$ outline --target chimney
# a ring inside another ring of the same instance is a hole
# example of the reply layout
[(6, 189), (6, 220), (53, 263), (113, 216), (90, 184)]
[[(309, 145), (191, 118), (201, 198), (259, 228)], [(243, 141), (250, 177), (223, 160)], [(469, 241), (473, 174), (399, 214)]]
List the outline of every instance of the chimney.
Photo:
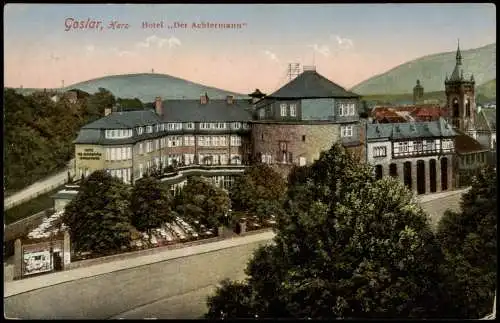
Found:
[(105, 108), (104, 112), (104, 116), (107, 116), (111, 114), (112, 110), (111, 108)]
[(228, 95), (226, 98), (227, 104), (231, 104), (229, 105), (233, 104), (234, 97), (232, 95)]
[(206, 92), (205, 94), (200, 96), (200, 103), (203, 104), (207, 104), (208, 102), (208, 96)]
[(155, 100), (155, 111), (157, 115), (162, 116), (163, 114), (163, 110), (162, 101), (161, 97), (156, 97)]

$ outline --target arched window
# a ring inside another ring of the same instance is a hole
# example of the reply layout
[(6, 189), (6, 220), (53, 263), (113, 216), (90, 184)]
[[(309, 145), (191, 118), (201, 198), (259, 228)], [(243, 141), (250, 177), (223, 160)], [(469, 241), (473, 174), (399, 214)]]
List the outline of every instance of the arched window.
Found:
[(458, 117), (460, 116), (459, 109), (459, 103), (457, 98), (454, 98), (452, 104), (453, 113), (453, 117)]
[(470, 117), (471, 115), (471, 108), (470, 99), (467, 99), (466, 104), (466, 110), (465, 112), (467, 117)]

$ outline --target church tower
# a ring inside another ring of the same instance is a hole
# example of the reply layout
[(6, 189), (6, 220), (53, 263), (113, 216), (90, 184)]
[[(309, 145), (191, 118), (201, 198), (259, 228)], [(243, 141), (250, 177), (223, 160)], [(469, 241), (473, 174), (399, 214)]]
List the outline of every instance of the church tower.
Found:
[(414, 105), (421, 104), (423, 99), (424, 93), (424, 89), (422, 85), (420, 84), (420, 80), (417, 80), (416, 86), (413, 89), (413, 101)]
[(470, 135), (474, 132), (475, 117), (476, 113), (475, 92), (475, 83), (473, 75), (468, 78), (464, 77), (464, 74), (462, 64), (462, 55), (458, 44), (456, 55), (456, 65), (450, 77), (446, 76), (445, 82), (446, 104), (448, 115), (453, 126)]

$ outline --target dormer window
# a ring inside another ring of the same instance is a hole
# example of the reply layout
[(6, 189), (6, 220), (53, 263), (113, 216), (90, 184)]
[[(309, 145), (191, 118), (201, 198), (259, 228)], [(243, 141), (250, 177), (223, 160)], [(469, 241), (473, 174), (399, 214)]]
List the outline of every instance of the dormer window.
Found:
[(160, 124), (157, 124), (156, 127), (156, 132), (160, 132), (161, 126), (160, 128)]
[(233, 125), (233, 129), (240, 129), (241, 127), (241, 123), (239, 122), (234, 122)]
[(142, 127), (138, 127), (137, 129), (137, 133), (138, 135), (142, 135), (144, 130), (144, 128)]
[(187, 123), (185, 125), (185, 129), (194, 129), (194, 123), (192, 122)]
[(165, 124), (161, 124), (161, 128), (160, 126), (161, 131), (165, 131)]
[(106, 130), (105, 133), (105, 138), (108, 139), (122, 139), (132, 137), (132, 129), (117, 129), (113, 130)]
[(147, 126), (146, 129), (147, 134), (148, 133), (152, 133), (153, 131), (153, 126)]
[(295, 117), (296, 117), (296, 104), (290, 104), (290, 116)]

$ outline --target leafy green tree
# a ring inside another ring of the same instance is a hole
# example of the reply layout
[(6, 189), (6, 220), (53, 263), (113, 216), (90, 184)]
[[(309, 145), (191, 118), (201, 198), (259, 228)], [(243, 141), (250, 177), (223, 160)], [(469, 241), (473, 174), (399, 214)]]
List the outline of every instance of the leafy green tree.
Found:
[[(249, 263), (246, 271), (248, 278), (245, 282), (232, 286), (227, 284), (208, 302), (209, 308), (208, 316), (215, 318), (222, 312), (227, 316), (259, 317), (327, 318), (420, 318), (446, 316), (447, 302), (442, 286), (442, 256), (426, 215), (413, 199), (413, 194), (395, 179), (387, 178), (377, 181), (373, 177), (370, 167), (353, 162), (355, 158), (336, 143), (330, 150), (322, 154), (314, 164), (297, 172), (292, 177), (284, 212), (279, 215), (277, 233), (273, 244), (259, 249)], [(229, 290), (242, 295), (231, 295), (227, 304), (222, 301)]]
[(231, 203), (228, 195), (225, 190), (214, 185), (207, 180), (201, 177), (189, 177), (186, 184), (176, 199), (177, 203), (176, 210), (184, 217), (192, 221), (196, 220), (210, 228), (215, 228), (226, 223), (226, 219)]
[(497, 175), (495, 169), (487, 168), (481, 171), (473, 181), (471, 189), (462, 196), (460, 212), (447, 211), (438, 224), (438, 235), (447, 263), (447, 287), (453, 299), (453, 312), (460, 318), (475, 319), (483, 317), (491, 312), (496, 287), (497, 271)]
[(247, 168), (242, 176), (237, 177), (230, 191), (230, 195), (233, 211), (248, 212), (259, 216), (263, 219), (280, 211), (286, 194), (286, 183), (279, 173), (275, 171), (268, 165), (260, 163)]
[(68, 226), (71, 238), (72, 246), (76, 252), (89, 251), (99, 254), (106, 254), (113, 251), (117, 251), (124, 247), (129, 247), (131, 235), (130, 212), (130, 192), (129, 187), (120, 180), (111, 176), (105, 171), (96, 171), (84, 180), (81, 185), (81, 190), (73, 200), (66, 206), (65, 211), (62, 217), (62, 221)]
[(157, 178), (150, 176), (146, 176), (136, 182), (132, 191), (131, 198), (131, 205), (132, 218), (131, 222), (134, 227), (140, 231), (145, 231), (151, 234), (151, 229), (160, 227), (164, 223), (173, 221), (175, 216), (172, 210), (173, 197), (170, 194), (167, 188), (163, 186), (161, 182)]
[(144, 104), (137, 98), (131, 99), (127, 99), (119, 98), (118, 97), (117, 102), (120, 106), (122, 110), (123, 111), (142, 110), (144, 109)]

